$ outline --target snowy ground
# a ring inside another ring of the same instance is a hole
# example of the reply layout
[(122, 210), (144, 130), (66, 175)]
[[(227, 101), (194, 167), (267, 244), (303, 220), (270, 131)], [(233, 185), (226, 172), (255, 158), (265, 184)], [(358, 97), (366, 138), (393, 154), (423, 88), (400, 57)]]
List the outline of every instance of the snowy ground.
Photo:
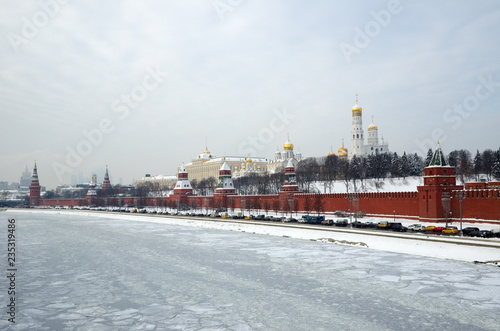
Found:
[[(412, 192), (417, 191), (417, 186), (423, 185), (423, 177), (419, 176), (413, 176), (415, 177), (399, 178), (386, 178), (382, 180), (380, 179), (366, 179), (362, 181), (358, 181), (357, 184), (358, 192)], [(333, 181), (333, 185), (331, 187), (323, 182), (316, 182), (314, 186), (318, 192), (325, 193), (347, 193), (347, 187), (345, 182), (341, 180)], [(351, 182), (349, 185), (349, 192), (353, 192), (353, 187)]]
[[(232, 232), (204, 227), (166, 224), (166, 218), (131, 215), (84, 213), (7, 211), (0, 214), (4, 220), (0, 236), (6, 238), (7, 218), (15, 217), (18, 235), (18, 305), (17, 324), (8, 328), (15, 330), (497, 330), (500, 310), (500, 274), (499, 267), (368, 249), (364, 246), (338, 245), (329, 242), (302, 240), (244, 232)], [(7, 302), (7, 280), (3, 276), (0, 285), (0, 302)], [(3, 312), (0, 328), (10, 326)]]

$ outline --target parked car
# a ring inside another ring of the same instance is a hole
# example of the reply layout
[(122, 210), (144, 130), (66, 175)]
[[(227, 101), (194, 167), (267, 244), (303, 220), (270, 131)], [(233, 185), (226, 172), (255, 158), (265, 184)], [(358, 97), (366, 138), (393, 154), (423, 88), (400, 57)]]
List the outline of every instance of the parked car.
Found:
[(445, 234), (450, 234), (454, 235), (459, 233), (459, 232), (458, 228), (453, 226), (449, 226), (442, 230), (442, 233)]
[(351, 226), (354, 228), (366, 228), (368, 226), (367, 223), (356, 221), (352, 223), (351, 222)]
[(380, 229), (388, 229), (389, 227), (389, 222), (387, 221), (382, 221), (378, 223), (377, 228)]
[(432, 225), (427, 226), (425, 227), (425, 231), (433, 231), (433, 229), (437, 226)]
[(432, 231), (436, 233), (440, 233), (446, 228), (442, 226), (437, 226), (433, 228)]
[(473, 232), (476, 231), (480, 231), (480, 229), (476, 227), (466, 227), (465, 229), (464, 227), (462, 231), (463, 235), (468, 236)]
[(405, 227), (400, 223), (388, 223), (390, 224), (390, 228), (392, 231), (401, 232), (407, 232), (407, 228)]
[(409, 230), (413, 232), (417, 232), (418, 230), (418, 232), (425, 231), (425, 226), (424, 226), (420, 224), (412, 224), (407, 227), (408, 229)]
[(347, 227), (348, 223), (349, 223), (347, 219), (339, 219), (335, 221), (335, 226), (342, 227)]
[(494, 236), (493, 232), (492, 232), (489, 230), (481, 230), (477, 231), (474, 231), (469, 234), (471, 237), (475, 237), (490, 238)]
[(500, 229), (492, 229), (491, 231), (493, 235), (493, 237), (495, 237), (500, 238)]
[(333, 225), (334, 223), (335, 222), (331, 219), (325, 219), (325, 220), (321, 222), (321, 224), (326, 225)]

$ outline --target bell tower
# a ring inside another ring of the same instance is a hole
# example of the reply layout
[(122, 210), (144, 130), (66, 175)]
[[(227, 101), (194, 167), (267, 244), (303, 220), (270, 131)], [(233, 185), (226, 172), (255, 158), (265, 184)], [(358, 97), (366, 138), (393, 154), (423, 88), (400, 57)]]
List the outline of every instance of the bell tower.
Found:
[(362, 107), (359, 106), (358, 101), (358, 97), (356, 93), (356, 102), (352, 109), (352, 131), (351, 133), (352, 137), (351, 142), (352, 144), (351, 149), (351, 153), (350, 157), (351, 159), (354, 155), (359, 156), (364, 156), (364, 131), (362, 125)]

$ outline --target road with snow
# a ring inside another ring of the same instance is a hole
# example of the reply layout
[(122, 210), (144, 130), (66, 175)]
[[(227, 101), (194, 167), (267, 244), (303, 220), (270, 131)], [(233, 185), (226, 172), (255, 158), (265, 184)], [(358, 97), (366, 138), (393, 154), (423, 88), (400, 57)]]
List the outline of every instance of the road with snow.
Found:
[[(15, 326), (8, 322), (5, 312), (0, 321), (0, 327), (16, 330), (331, 330), (497, 330), (500, 310), (500, 271), (498, 267), (376, 250), (322, 241), (311, 241), (259, 234), (166, 224), (153, 217), (67, 213), (34, 213), (19, 211), (1, 212), (0, 238), (6, 238), (8, 218), (16, 218), (18, 261), (16, 301), (18, 309)], [(3, 276), (0, 285), (0, 302), (7, 302), (7, 280)], [(2, 261), (7, 259), (6, 245), (2, 245)]]

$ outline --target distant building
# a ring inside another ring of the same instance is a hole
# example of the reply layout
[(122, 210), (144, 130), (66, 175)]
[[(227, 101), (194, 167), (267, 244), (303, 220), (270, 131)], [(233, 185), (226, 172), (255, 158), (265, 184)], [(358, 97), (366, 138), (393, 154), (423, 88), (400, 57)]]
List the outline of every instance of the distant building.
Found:
[(9, 189), (9, 185), (7, 181), (0, 181), (0, 190), (5, 191), (3, 190), (7, 190)]
[(26, 167), (22, 174), (20, 178), (19, 187), (19, 193), (23, 194), (27, 194), (29, 191), (29, 187), (31, 183), (31, 174), (26, 165)]
[(288, 136), (286, 141), (283, 146), (283, 151), (276, 150), (274, 160), (270, 160), (267, 166), (268, 173), (276, 173), (284, 170), (287, 165), (289, 160), (291, 159), (294, 167), (296, 167), (298, 162), (302, 160), (302, 153), (294, 153), (294, 146), (289, 137)]
[(172, 187), (176, 184), (177, 180), (177, 176), (171, 176), (173, 175), (168, 176), (164, 175), (157, 175), (153, 176), (150, 174), (145, 174), (145, 176), (135, 181), (135, 186), (147, 183), (158, 183), (163, 187)]
[(499, 190), (500, 188), (500, 181), (489, 182), (485, 181), (482, 181), (478, 182), (471, 182), (465, 183), (465, 189), (468, 190)]
[(259, 157), (228, 156), (220, 157), (215, 157), (206, 149), (195, 159), (194, 159), (189, 163), (185, 164), (185, 169), (187, 170), (190, 181), (212, 178), (219, 178), (219, 170), (225, 162), (236, 176), (243, 176), (251, 173), (260, 174), (265, 174), (267, 171), (268, 159)]

